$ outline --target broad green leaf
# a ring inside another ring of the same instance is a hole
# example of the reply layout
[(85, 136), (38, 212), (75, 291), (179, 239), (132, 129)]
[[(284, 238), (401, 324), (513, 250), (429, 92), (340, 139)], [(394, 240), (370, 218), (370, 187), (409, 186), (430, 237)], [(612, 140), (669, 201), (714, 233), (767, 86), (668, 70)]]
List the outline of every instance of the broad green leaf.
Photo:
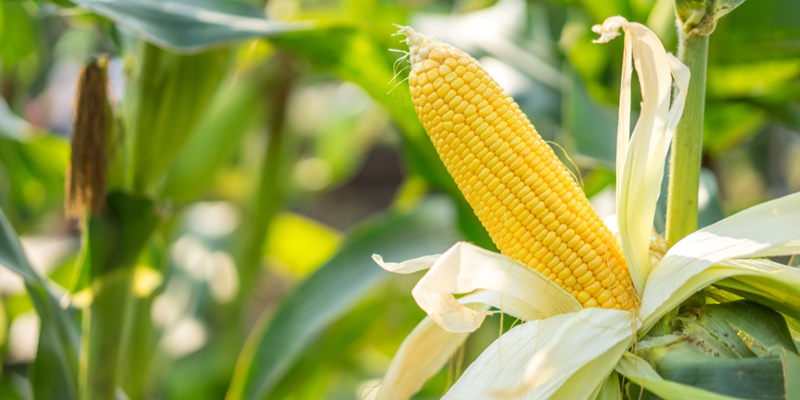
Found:
[(32, 81), (38, 72), (39, 60), (38, 50), (41, 46), (39, 35), (40, 29), (35, 17), (38, 12), (38, 6), (30, 2), (1, 1), (0, 6), (0, 56), (5, 74), (7, 69), (15, 73), (11, 76), (20, 77), (25, 83)]
[(795, 57), (782, 60), (766, 60), (759, 62), (746, 62), (716, 65), (709, 67), (708, 78), (708, 89), (710, 97), (735, 99), (744, 97), (767, 98), (773, 97), (780, 101), (786, 99), (797, 99), (800, 91), (794, 79), (800, 71), (800, 55)]
[(730, 151), (760, 131), (763, 126), (767, 121), (767, 112), (759, 106), (745, 102), (723, 102), (717, 101), (712, 103), (707, 107), (704, 125), (703, 144), (704, 150), (714, 155), (720, 155)]
[[(739, 8), (722, 19), (710, 39), (709, 54), (709, 64), (757, 63), (774, 60), (785, 60), (796, 59), (800, 54), (800, 26), (796, 23), (800, 16), (800, 9), (795, 0), (759, 0), (745, 2)], [(711, 69), (708, 76), (712, 76)], [(759, 78), (769, 78), (764, 76)]]
[(684, 322), (682, 332), (687, 341), (706, 354), (727, 358), (751, 358), (757, 356), (731, 326), (726, 322), (725, 318), (714, 311), (713, 305), (691, 310), (690, 314)]
[[(665, 380), (653, 369), (647, 361), (630, 353), (625, 353), (616, 367), (616, 371), (632, 382), (660, 396), (666, 400), (682, 400), (686, 399), (705, 400), (736, 400), (737, 398), (714, 393), (704, 390), (676, 382)], [(639, 390), (634, 392), (640, 394)], [(649, 399), (653, 397), (642, 397)]]
[(143, 43), (139, 53), (141, 61), (133, 71), (125, 95), (126, 142), (132, 162), (134, 187), (139, 191), (148, 191), (163, 174), (204, 115), (228, 67), (230, 52), (225, 49), (213, 50), (191, 55), (180, 55), (163, 50), (149, 44)]
[(306, 28), (309, 24), (275, 21), (269, 20), (262, 10), (239, 3), (223, 1), (184, 1), (168, 0), (164, 1), (152, 0), (75, 0), (76, 3), (96, 13), (104, 16), (144, 37), (150, 42), (159, 46), (177, 51), (197, 51), (217, 44), (257, 37), (269, 36), (293, 30)]
[[(782, 358), (785, 370), (785, 376), (792, 377), (800, 376), (800, 358), (795, 354), (787, 353)], [(800, 394), (800, 380), (794, 379), (786, 379), (786, 399), (796, 399)]]
[(0, 181), (0, 190), (3, 194), (5, 211), (8, 218), (23, 230), (28, 230), (36, 217), (63, 207), (64, 175), (68, 163), (70, 151), (69, 141), (62, 137), (53, 135), (34, 136), (30, 140), (22, 141), (10, 140), (0, 137), (0, 167), (3, 177)]
[(456, 234), (451, 230), (453, 210), (448, 207), (448, 203), (440, 201), (427, 201), (412, 211), (395, 211), (366, 222), (350, 234), (348, 239), (337, 254), (291, 293), (263, 327), (253, 332), (241, 356), (226, 399), (261, 399), (266, 397), (293, 364), (306, 345), (333, 321), (339, 317), (369, 290), (390, 275), (379, 268), (369, 256), (374, 253), (381, 253), (392, 259), (404, 259), (443, 251), (457, 240)]
[(25, 282), (39, 286), (43, 286), (43, 280), (33, 268), (30, 264), (22, 249), (21, 244), (17, 236), (2, 210), (0, 210), (0, 264), (10, 269), (21, 276)]
[(217, 92), (207, 112), (203, 114), (195, 129), (178, 153), (174, 161), (167, 171), (165, 182), (163, 186), (162, 196), (178, 202), (187, 202), (195, 199), (209, 183), (209, 178), (237, 146), (253, 124), (263, 106), (259, 96), (263, 88), (263, 78), (255, 75), (244, 75), (229, 86), (225, 85)]
[(775, 96), (797, 99), (800, 93), (796, 78), (800, 70), (800, 28), (797, 22), (800, 17), (800, 8), (795, 0), (759, 0), (746, 2), (721, 20), (710, 39), (709, 52), (708, 85), (709, 96), (731, 98)]
[(656, 370), (665, 379), (707, 390), (724, 395), (749, 399), (780, 399), (785, 398), (785, 378), (783, 374), (783, 363), (779, 357), (759, 358), (729, 359), (702, 354), (693, 349), (688, 342), (682, 342), (677, 345), (671, 346), (656, 359), (650, 359), (650, 363), (656, 363)]
[(32, 267), (24, 253), (16, 234), (1, 209), (0, 212), (0, 264), (12, 270), (23, 278), (28, 292), (41, 321), (39, 343), (36, 358), (30, 372), (34, 396), (38, 398), (52, 398), (77, 399), (78, 356), (79, 336), (76, 322), (72, 311), (61, 307), (56, 296), (48, 287), (46, 282)]
[(724, 320), (732, 327), (742, 332), (755, 352), (760, 355), (769, 354), (776, 355), (774, 346), (781, 346), (782, 348), (797, 354), (798, 352), (783, 315), (769, 308), (753, 302), (743, 300), (719, 304), (713, 304), (703, 307), (711, 313)]

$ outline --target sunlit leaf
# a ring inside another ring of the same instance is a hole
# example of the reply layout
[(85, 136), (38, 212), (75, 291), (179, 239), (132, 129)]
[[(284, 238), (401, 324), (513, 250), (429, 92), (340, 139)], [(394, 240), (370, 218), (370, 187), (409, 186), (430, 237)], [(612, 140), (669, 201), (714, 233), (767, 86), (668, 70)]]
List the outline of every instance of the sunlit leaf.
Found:
[[(800, 10), (795, 0), (758, 0), (745, 2), (733, 12), (721, 19), (710, 40), (709, 53), (709, 62), (713, 64), (758, 63), (773, 60), (785, 60), (796, 59), (800, 54), (800, 26), (796, 23), (800, 15)], [(769, 79), (768, 75), (759, 78)], [(708, 77), (712, 76), (711, 70)]]
[(236, 147), (252, 125), (262, 105), (259, 95), (263, 87), (260, 79), (253, 76), (242, 76), (229, 87), (224, 86), (218, 91), (210, 105), (208, 111), (202, 115), (195, 128), (176, 156), (174, 161), (167, 171), (162, 196), (178, 202), (187, 202), (195, 199), (210, 182), (210, 177)]
[(52, 398), (77, 399), (78, 354), (79, 336), (76, 321), (72, 312), (61, 307), (55, 294), (48, 288), (48, 284), (32, 267), (24, 253), (15, 232), (0, 209), (0, 263), (21, 276), (25, 281), (26, 287), (41, 321), (37, 356), (30, 373), (34, 395), (38, 398)]
[(332, 228), (298, 214), (287, 213), (277, 215), (270, 227), (265, 246), (265, 253), (269, 256), (276, 258), (288, 271), (293, 276), (305, 276), (311, 272), (334, 254), (342, 241), (342, 235)]
[(713, 102), (707, 107), (704, 128), (703, 143), (704, 149), (714, 155), (719, 155), (729, 151), (757, 133), (767, 121), (767, 112), (758, 106), (744, 102)]
[(139, 53), (142, 62), (133, 70), (124, 98), (126, 129), (126, 138), (133, 157), (134, 185), (140, 191), (149, 190), (165, 171), (204, 115), (229, 65), (229, 51), (225, 49), (215, 50), (189, 55), (179, 55), (144, 43)]
[(35, 18), (37, 7), (25, 2), (3, 1), (0, 5), (0, 60), (2, 60), (4, 72), (8, 68), (24, 81), (28, 82), (32, 80), (37, 72), (39, 61), (38, 50), (41, 46), (39, 42), (39, 32), (40, 28)]

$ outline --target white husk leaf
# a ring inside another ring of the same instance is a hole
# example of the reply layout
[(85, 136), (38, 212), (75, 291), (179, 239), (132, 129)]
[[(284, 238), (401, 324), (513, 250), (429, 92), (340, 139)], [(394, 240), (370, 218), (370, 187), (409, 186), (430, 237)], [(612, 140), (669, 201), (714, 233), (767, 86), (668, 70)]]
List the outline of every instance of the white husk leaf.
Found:
[[(663, 167), (675, 127), (682, 113), (688, 84), (689, 70), (676, 59), (668, 55), (656, 35), (641, 24), (629, 22), (621, 17), (610, 17), (601, 25), (595, 25), (592, 30), (602, 36), (594, 42), (604, 43), (618, 36), (619, 28), (625, 31), (625, 46), (623, 62), (617, 149), (617, 175), (620, 180), (617, 187), (617, 212), (623, 249), (631, 276), (638, 295), (642, 295), (650, 268), (649, 244), (653, 218), (663, 178)], [(642, 103), (641, 112), (630, 138), (630, 109), (631, 59), (637, 72), (642, 93)], [(672, 86), (672, 76), (674, 76), (677, 88), (675, 100), (670, 107), (670, 94)]]
[(380, 267), (389, 272), (401, 274), (408, 274), (424, 270), (429, 269), (441, 255), (430, 255), (412, 259), (397, 263), (391, 262), (385, 262), (381, 256), (377, 254), (373, 254), (372, 258)]
[[(752, 280), (759, 276), (780, 285), (797, 281), (800, 277), (800, 270), (769, 262), (754, 262), (740, 259), (798, 251), (794, 245), (800, 237), (800, 192), (758, 205), (690, 234), (670, 249), (648, 279), (647, 288), (642, 299), (640, 314), (647, 329), (660, 317), (697, 291), (715, 282), (729, 277), (742, 276), (753, 277), (736, 279)], [(785, 292), (776, 289), (776, 296), (785, 297)]]
[(431, 268), (420, 280), (411, 293), (420, 307), (432, 318), (447, 330), (453, 332), (471, 332), (479, 327), (487, 313), (468, 308), (456, 301), (454, 294), (464, 294), (479, 290), (488, 290), (500, 293), (506, 304), (501, 304), (500, 308), (505, 312), (523, 313), (517, 317), (528, 319), (537, 319), (580, 310), (581, 306), (570, 294), (536, 271), (508, 257), (485, 250), (469, 243), (459, 242), (439, 257)]
[[(394, 400), (407, 399), (420, 390), (424, 383), (439, 371), (453, 356), (469, 335), (469, 333), (453, 333), (445, 330), (429, 317), (425, 317), (404, 340), (393, 359), (380, 385), (373, 389), (373, 393), (368, 393), (368, 398), (380, 400)], [(479, 309), (487, 309), (492, 302), (496, 302), (496, 296), (478, 293), (463, 297), (459, 301), (464, 304), (468, 304)]]
[[(635, 329), (629, 312), (592, 308), (573, 313), (559, 315), (543, 320), (529, 322), (514, 328), (502, 336), (486, 349), (476, 361), (472, 363), (444, 398), (460, 399), (465, 398), (486, 398), (510, 396), (531, 399), (548, 399), (563, 390), (565, 395), (587, 397), (600, 385), (613, 368), (620, 355), (629, 345)], [(573, 377), (582, 384), (567, 388), (563, 385)], [(588, 365), (596, 368), (583, 368)]]

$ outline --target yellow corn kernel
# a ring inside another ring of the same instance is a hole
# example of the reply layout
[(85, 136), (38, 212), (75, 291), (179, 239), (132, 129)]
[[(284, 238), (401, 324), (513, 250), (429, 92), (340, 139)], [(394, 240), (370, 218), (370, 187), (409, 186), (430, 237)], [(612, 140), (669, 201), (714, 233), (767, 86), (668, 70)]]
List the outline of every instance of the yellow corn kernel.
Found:
[[(480, 220), (501, 252), (548, 276), (570, 293), (585, 307), (599, 307), (629, 310), (636, 305), (637, 299), (620, 246), (589, 203), (581, 189), (509, 95), (500, 87), (471, 56), (453, 47), (417, 33), (408, 27), (402, 27), (409, 49), (411, 69), (408, 79), (416, 112), (445, 165)], [(451, 121), (460, 127), (456, 129), (442, 120)]]

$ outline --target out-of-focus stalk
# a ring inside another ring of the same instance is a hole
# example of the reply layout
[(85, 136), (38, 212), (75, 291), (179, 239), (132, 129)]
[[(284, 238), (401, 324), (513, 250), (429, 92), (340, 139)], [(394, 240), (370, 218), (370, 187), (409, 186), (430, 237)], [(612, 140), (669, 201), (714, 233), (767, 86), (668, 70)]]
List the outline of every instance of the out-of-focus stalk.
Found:
[(253, 223), (245, 224), (242, 229), (242, 243), (238, 262), (242, 281), (240, 299), (246, 299), (257, 275), (258, 265), (269, 226), (284, 200), (286, 184), (285, 179), (290, 141), (284, 133), (287, 102), (293, 83), (294, 70), (289, 55), (284, 53), (276, 53), (275, 60), (278, 70), (275, 75), (275, 79), (266, 82), (270, 95), (267, 102), (268, 132), (265, 154), (261, 167), (256, 188), (249, 206), (249, 218)]

